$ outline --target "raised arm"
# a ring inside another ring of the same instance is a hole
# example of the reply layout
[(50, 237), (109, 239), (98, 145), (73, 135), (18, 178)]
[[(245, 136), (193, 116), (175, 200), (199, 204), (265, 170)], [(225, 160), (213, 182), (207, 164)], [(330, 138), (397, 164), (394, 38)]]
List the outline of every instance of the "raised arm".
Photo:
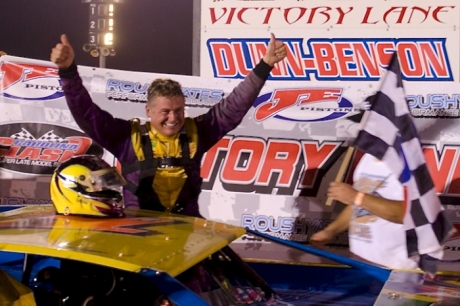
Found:
[(123, 142), (119, 140), (129, 139), (131, 130), (129, 121), (114, 118), (111, 114), (94, 104), (78, 73), (77, 67), (74, 62), (75, 58), (73, 49), (66, 36), (62, 34), (61, 41), (52, 49), (50, 59), (59, 67), (59, 74), (65, 95), (67, 103), (73, 117), (77, 124), (87, 135), (113, 154), (118, 157), (122, 150)]
[[(281, 41), (277, 40), (272, 33), (266, 52), (263, 58), (243, 81), (225, 98), (210, 109), (209, 112), (201, 116), (203, 118), (197, 119), (197, 124), (202, 126), (200, 130), (204, 131), (200, 137), (206, 138), (209, 149), (212, 146), (226, 134), (236, 128), (241, 122), (257, 98), (274, 65), (284, 59), (286, 55), (286, 49), (285, 44)], [(211, 133), (208, 131), (214, 131)]]

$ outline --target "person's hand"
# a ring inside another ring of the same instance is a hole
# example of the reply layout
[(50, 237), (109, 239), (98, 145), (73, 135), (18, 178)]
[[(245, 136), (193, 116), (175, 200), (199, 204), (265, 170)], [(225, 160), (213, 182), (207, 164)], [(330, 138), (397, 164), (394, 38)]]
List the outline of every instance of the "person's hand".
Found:
[(273, 67), (275, 64), (282, 60), (286, 57), (286, 48), (285, 44), (281, 41), (276, 39), (273, 33), (271, 33), (271, 37), (267, 48), (266, 53), (263, 58), (263, 61), (269, 65)]
[(354, 189), (351, 185), (345, 183), (332, 181), (329, 185), (328, 191), (327, 192), (327, 196), (335, 200), (347, 205), (351, 205), (354, 204), (354, 201), (358, 192), (358, 191)]
[(328, 230), (324, 229), (324, 230), (318, 232), (312, 235), (309, 240), (310, 244), (315, 245), (324, 245), (331, 241), (334, 237), (335, 235), (334, 233)]
[(73, 62), (74, 62), (75, 56), (74, 51), (68, 40), (67, 36), (63, 33), (60, 38), (61, 42), (59, 43), (52, 49), (50, 57), (51, 62), (55, 63), (60, 69), (70, 67)]

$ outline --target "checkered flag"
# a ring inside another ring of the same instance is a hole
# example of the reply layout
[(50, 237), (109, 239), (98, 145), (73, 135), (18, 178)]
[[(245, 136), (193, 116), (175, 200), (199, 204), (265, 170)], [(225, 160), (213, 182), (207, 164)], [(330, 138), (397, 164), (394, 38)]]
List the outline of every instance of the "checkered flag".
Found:
[(35, 140), (35, 137), (29, 132), (25, 129), (23, 127), (21, 131), (10, 136), (11, 138), (21, 140)]
[(406, 242), (409, 257), (417, 261), (420, 268), (429, 274), (435, 274), (437, 270), (437, 261), (443, 257), (443, 243), (456, 231), (448, 220), (438, 197), (431, 177), (426, 164), (420, 140), (406, 101), (397, 54), (394, 52), (379, 91), (370, 110), (365, 113), (361, 123), (361, 128), (354, 145), (359, 149), (376, 157), (384, 162), (399, 179), (405, 190), (405, 205), (404, 226), (406, 230)]
[(38, 140), (41, 141), (58, 142), (62, 142), (66, 140), (64, 139), (59, 136), (55, 134), (54, 133), (53, 129), (52, 131), (50, 131), (41, 136)]

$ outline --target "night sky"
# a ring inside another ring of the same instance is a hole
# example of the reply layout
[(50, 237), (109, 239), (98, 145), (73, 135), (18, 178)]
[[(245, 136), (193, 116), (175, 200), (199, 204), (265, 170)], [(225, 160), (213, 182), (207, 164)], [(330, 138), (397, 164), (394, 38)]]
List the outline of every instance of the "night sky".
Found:
[[(106, 64), (107, 68), (126, 70), (191, 75), (192, 73), (192, 52), (193, 0), (124, 0), (124, 3), (115, 5), (115, 47), (117, 54), (113, 57), (107, 57)], [(83, 51), (82, 46), (88, 42), (89, 22), (89, 4), (85, 4), (78, 0), (0, 0), (0, 49), (12, 55), (44, 60), (49, 60), (50, 49), (58, 42), (61, 33), (66, 33), (75, 50), (77, 65), (99, 66), (99, 58), (93, 58), (87, 53)]]

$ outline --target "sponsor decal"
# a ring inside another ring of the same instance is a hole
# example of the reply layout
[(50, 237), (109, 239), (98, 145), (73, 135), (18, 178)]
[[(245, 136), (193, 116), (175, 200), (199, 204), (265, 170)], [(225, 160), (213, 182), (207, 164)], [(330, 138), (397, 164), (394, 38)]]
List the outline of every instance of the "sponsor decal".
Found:
[(11, 229), (22, 229), (20, 230), (33, 229), (64, 230), (67, 231), (72, 230), (79, 231), (86, 230), (96, 232), (103, 232), (135, 236), (148, 236), (165, 234), (159, 231), (148, 229), (161, 226), (171, 226), (185, 224), (184, 221), (162, 218), (105, 218), (101, 219), (97, 218), (92, 219), (84, 217), (55, 215), (39, 217), (15, 219), (13, 220), (6, 220), (0, 223), (0, 230)]
[(41, 205), (46, 204), (50, 204), (53, 202), (49, 199), (39, 199), (11, 197), (0, 197), (0, 206), (5, 205), (34, 205), (36, 204)]
[(0, 168), (18, 172), (34, 174), (51, 174), (59, 163), (63, 162), (75, 155), (92, 154), (102, 157), (103, 149), (82, 133), (78, 131), (59, 126), (40, 123), (17, 123), (13, 124), (0, 125)]
[[(311, 235), (325, 228), (331, 221), (329, 220), (288, 217), (278, 217), (263, 215), (257, 215), (257, 216), (245, 214), (241, 216), (241, 227), (253, 230), (281, 239), (306, 243)], [(348, 246), (348, 239), (347, 232), (336, 236), (330, 245), (341, 246)], [(254, 237), (250, 235), (244, 235), (241, 239), (250, 241), (255, 240), (261, 241), (262, 239), (258, 237)]]
[(135, 103), (146, 103), (147, 99), (147, 90), (150, 84), (146, 83), (142, 84), (138, 82), (134, 82), (115, 79), (108, 79), (106, 86), (106, 96), (109, 100), (120, 101), (125, 101)]
[[(126, 102), (137, 103), (147, 103), (147, 91), (150, 85), (147, 83), (142, 84), (138, 82), (125, 81), (116, 79), (108, 79), (106, 86), (106, 96), (109, 100)], [(182, 87), (182, 90), (185, 97), (185, 102), (186, 106), (201, 107), (210, 107), (220, 101), (225, 93), (221, 90), (210, 89), (204, 88)]]
[(0, 62), (0, 95), (4, 97), (25, 100), (35, 100), (42, 101), (58, 99), (64, 96), (64, 95), (57, 72), (59, 70), (55, 67), (36, 64), (28, 64), (17, 62)]
[(297, 89), (277, 89), (270, 93), (265, 94), (257, 98), (253, 106), (255, 107), (254, 116), (254, 120), (258, 121), (262, 121), (273, 118), (290, 121), (301, 122), (314, 122), (335, 120), (348, 115), (356, 114), (359, 110), (354, 108), (352, 103), (342, 96), (342, 88), (299, 88)]
[[(447, 51), (445, 38), (404, 38), (398, 39), (376, 38), (348, 38), (326, 39), (313, 38), (305, 41), (299, 38), (289, 39), (283, 39), (287, 46), (287, 58), (274, 66), (269, 79), (274, 80), (306, 80), (333, 81), (337, 80), (356, 81), (378, 81), (383, 74), (393, 52), (398, 52), (402, 76), (405, 81), (454, 81)], [(268, 39), (208, 39), (207, 45), (209, 56), (215, 77), (236, 78), (242, 78), (249, 74), (252, 68), (262, 59), (267, 47)]]
[(448, 262), (460, 262), (460, 223), (455, 223), (453, 224), (457, 231), (448, 241), (444, 243), (444, 253), (443, 260), (441, 261)]
[(410, 95), (406, 96), (411, 112), (414, 117), (423, 118), (458, 118), (460, 113), (460, 94), (454, 94), (450, 95), (446, 94), (429, 94), (425, 96), (421, 95)]
[(221, 101), (224, 96), (224, 90), (218, 90), (198, 88), (183, 88), (183, 91), (186, 98), (186, 106), (196, 107), (209, 108)]

